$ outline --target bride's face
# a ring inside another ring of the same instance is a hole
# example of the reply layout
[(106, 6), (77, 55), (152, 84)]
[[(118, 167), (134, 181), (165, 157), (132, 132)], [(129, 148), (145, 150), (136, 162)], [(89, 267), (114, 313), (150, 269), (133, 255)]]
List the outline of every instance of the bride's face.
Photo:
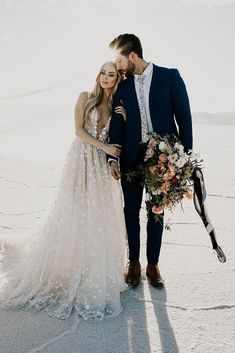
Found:
[(104, 64), (101, 70), (100, 76), (99, 78), (101, 87), (104, 89), (109, 89), (113, 88), (116, 83), (117, 79), (117, 72), (113, 64), (111, 63), (108, 63)]

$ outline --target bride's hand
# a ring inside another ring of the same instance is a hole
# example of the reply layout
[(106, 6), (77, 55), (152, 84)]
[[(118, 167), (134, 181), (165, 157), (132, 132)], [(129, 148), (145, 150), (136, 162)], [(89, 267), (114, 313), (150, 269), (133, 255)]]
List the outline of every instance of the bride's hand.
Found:
[(115, 113), (120, 114), (123, 116), (124, 120), (126, 120), (126, 112), (125, 108), (121, 105), (122, 106), (118, 106), (114, 109)]
[(116, 158), (118, 158), (120, 156), (121, 152), (121, 145), (115, 144), (104, 144), (103, 151), (108, 155), (110, 155)]

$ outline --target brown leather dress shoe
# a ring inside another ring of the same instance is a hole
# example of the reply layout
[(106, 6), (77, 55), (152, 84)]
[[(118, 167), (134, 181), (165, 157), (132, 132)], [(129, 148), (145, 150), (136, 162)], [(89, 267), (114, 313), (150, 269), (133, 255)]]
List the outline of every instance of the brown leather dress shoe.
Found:
[(135, 286), (139, 285), (141, 273), (141, 267), (139, 262), (138, 260), (134, 262), (129, 262), (128, 270), (126, 274), (126, 283), (131, 286)]
[(150, 284), (155, 287), (164, 287), (164, 281), (162, 277), (161, 276), (158, 264), (148, 264), (146, 270), (146, 276), (149, 277)]

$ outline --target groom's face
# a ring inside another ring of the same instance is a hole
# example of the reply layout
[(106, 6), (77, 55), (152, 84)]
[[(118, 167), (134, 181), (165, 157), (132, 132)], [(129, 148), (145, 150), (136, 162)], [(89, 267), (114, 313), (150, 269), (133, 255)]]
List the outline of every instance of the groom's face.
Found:
[(115, 52), (115, 59), (118, 71), (120, 71), (123, 75), (128, 76), (130, 76), (134, 74), (135, 70), (135, 65), (129, 58), (129, 56), (127, 57), (123, 55), (119, 52)]

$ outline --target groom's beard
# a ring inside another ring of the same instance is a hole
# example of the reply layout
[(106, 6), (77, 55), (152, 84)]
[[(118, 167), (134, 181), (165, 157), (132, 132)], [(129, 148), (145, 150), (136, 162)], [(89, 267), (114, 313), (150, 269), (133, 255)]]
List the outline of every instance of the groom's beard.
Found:
[(120, 74), (125, 76), (125, 78), (132, 77), (134, 75), (135, 71), (135, 64), (134, 64), (129, 60), (128, 59), (127, 66), (127, 67), (125, 71), (124, 70), (120, 70)]
[(128, 64), (125, 75), (126, 77), (127, 78), (133, 76), (135, 71), (135, 64), (134, 64), (129, 60), (128, 59)]

